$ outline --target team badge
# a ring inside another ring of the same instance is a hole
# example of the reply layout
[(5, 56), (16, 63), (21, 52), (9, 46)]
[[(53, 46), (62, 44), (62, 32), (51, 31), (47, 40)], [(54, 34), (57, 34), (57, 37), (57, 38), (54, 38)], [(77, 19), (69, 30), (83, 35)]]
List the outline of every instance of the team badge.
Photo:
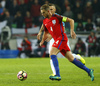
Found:
[(55, 26), (56, 23), (56, 20), (52, 20), (52, 22)]

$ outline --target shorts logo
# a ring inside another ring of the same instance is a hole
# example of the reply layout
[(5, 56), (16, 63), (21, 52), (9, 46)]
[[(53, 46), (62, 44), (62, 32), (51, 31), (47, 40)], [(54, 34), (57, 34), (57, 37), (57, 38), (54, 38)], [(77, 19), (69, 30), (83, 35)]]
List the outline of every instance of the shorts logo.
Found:
[(55, 44), (58, 44), (59, 40), (55, 42), (57, 43)]
[(52, 20), (52, 22), (55, 26), (56, 23), (56, 20)]

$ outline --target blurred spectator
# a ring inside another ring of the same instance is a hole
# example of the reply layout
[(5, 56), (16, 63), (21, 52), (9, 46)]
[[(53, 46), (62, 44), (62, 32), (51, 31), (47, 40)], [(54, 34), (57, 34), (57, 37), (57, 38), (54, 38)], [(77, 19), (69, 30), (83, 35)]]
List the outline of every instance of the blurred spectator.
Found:
[(62, 6), (62, 13), (64, 13), (65, 12), (67, 7), (70, 6), (72, 9), (72, 6), (69, 1), (70, 0), (64, 0), (64, 4)]
[(63, 16), (70, 17), (68, 18), (73, 18), (73, 12), (71, 10), (70, 6), (68, 6), (67, 5), (66, 10), (63, 14)]
[(31, 43), (27, 37), (25, 36), (21, 44), (22, 48), (22, 51), (20, 51), (18, 56), (21, 57), (22, 52), (23, 53), (27, 56), (30, 56), (31, 52), (32, 52)]
[(2, 0), (1, 3), (2, 7), (5, 8), (6, 0)]
[(73, 12), (74, 12), (74, 17), (75, 21), (79, 21), (77, 19), (78, 14), (81, 14), (82, 12), (82, 8), (79, 3), (76, 3), (76, 5)]
[(94, 13), (96, 13), (100, 12), (100, 9), (99, 11), (100, 5), (99, 7), (100, 3), (99, 0), (93, 0), (93, 4), (92, 5)]
[(3, 19), (7, 21), (7, 27), (8, 25), (11, 30), (12, 24), (12, 17), (11, 19), (9, 11), (5, 11), (5, 19)]
[[(41, 46), (38, 44), (42, 41), (38, 40), (37, 42), (38, 48), (34, 50), (34, 53), (35, 57), (45, 57), (46, 53), (46, 49), (47, 44), (46, 40), (42, 46)], [(40, 55), (38, 54), (40, 51)]]
[(76, 28), (76, 31), (84, 31), (83, 23), (82, 22), (78, 22), (78, 24)]
[(74, 51), (72, 51), (76, 54), (84, 55), (85, 57), (86, 48), (85, 43), (80, 39), (82, 38), (78, 38), (78, 40), (76, 44), (75, 45)]
[(25, 23), (25, 28), (31, 28), (32, 26), (32, 17), (30, 16), (30, 12), (28, 11), (26, 12), (25, 21), (24, 19)]
[(76, 22), (83, 22), (83, 17), (82, 13), (78, 13), (75, 19)]
[(49, 1), (47, 0), (45, 0), (44, 4), (49, 4)]
[(38, 2), (38, 0), (34, 0), (34, 3), (31, 8), (31, 15), (34, 19), (34, 24), (37, 25), (38, 25), (40, 13), (40, 6)]
[(9, 45), (9, 41), (11, 37), (11, 30), (8, 26), (4, 26), (6, 27), (2, 28), (1, 35), (1, 49), (5, 49), (9, 50), (10, 49)]
[(7, 27), (8, 25), (11, 29), (12, 23), (12, 19), (10, 15), (9, 11), (4, 8), (3, 10), (4, 10), (2, 14), (0, 16), (0, 22), (4, 21), (5, 19), (7, 22)]
[[(17, 2), (20, 6), (21, 3), (21, 0), (17, 0)], [(24, 0), (24, 2), (26, 5), (29, 1), (30, 0)]]
[(21, 2), (19, 6), (19, 10), (22, 14), (23, 18), (25, 16), (26, 12), (28, 9), (27, 10), (27, 6), (24, 1), (25, 0), (21, 0)]
[(88, 31), (92, 31), (93, 29), (93, 25), (91, 19), (87, 19), (87, 24), (85, 26), (85, 30)]
[(4, 10), (2, 14), (0, 14), (0, 22), (4, 21), (6, 15), (5, 14), (5, 9), (2, 10)]
[(97, 38), (96, 47), (95, 54), (96, 56), (100, 55), (100, 37)]
[(11, 16), (14, 17), (19, 9), (19, 7), (17, 3), (17, 0), (13, 0), (13, 4), (12, 2), (11, 5), (10, 5), (8, 10), (9, 10)]
[(18, 4), (19, 6), (21, 2), (21, 0), (16, 0)]
[(85, 6), (84, 5), (86, 2), (86, 0), (75, 0), (75, 2), (80, 4), (81, 6)]
[(19, 28), (23, 28), (23, 19), (22, 15), (20, 11), (18, 11), (14, 18), (14, 23), (16, 23), (18, 29)]
[(93, 18), (93, 9), (91, 5), (91, 2), (87, 2), (85, 7), (84, 10), (84, 20), (86, 21), (88, 18), (91, 19)]
[(4, 14), (3, 13), (3, 8), (0, 2), (0, 15)]
[(12, 5), (13, 0), (6, 0), (5, 7), (8, 11), (11, 4)]
[(90, 34), (86, 39), (87, 44), (88, 42), (88, 54), (89, 58), (90, 56), (95, 54), (96, 44), (97, 37), (95, 36), (95, 32), (93, 31), (92, 30)]
[(24, 1), (26, 5), (29, 1), (30, 0), (24, 0)]
[(95, 22), (97, 29), (97, 31), (100, 31), (100, 15), (99, 13), (96, 17)]
[(28, 5), (27, 3), (27, 8), (30, 13), (31, 11), (31, 7), (34, 3), (34, 0), (29, 0)]
[[(66, 10), (63, 14), (63, 16), (70, 17), (68, 18), (73, 18), (73, 12), (71, 10), (70, 6), (68, 6), (67, 5)], [(69, 22), (66, 22), (65, 25), (66, 28), (69, 29), (70, 29), (70, 25)]]

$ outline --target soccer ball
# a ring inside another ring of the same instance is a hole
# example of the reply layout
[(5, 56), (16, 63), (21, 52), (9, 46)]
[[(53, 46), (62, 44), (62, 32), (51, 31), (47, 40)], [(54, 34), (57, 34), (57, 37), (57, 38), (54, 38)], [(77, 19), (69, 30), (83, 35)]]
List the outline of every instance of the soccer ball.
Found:
[(19, 71), (17, 75), (17, 78), (21, 81), (25, 80), (26, 78), (27, 80), (27, 73), (26, 72), (22, 70), (23, 71)]

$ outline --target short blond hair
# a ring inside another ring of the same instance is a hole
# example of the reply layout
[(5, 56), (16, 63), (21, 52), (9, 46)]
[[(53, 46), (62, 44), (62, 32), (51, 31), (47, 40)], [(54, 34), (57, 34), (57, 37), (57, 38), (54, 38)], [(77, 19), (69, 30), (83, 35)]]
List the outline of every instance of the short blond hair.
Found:
[(47, 4), (50, 6), (54, 6), (55, 8), (55, 4), (49, 3)]
[(49, 5), (47, 4), (45, 4), (41, 6), (40, 9), (40, 10), (44, 10), (48, 11), (49, 9)]

